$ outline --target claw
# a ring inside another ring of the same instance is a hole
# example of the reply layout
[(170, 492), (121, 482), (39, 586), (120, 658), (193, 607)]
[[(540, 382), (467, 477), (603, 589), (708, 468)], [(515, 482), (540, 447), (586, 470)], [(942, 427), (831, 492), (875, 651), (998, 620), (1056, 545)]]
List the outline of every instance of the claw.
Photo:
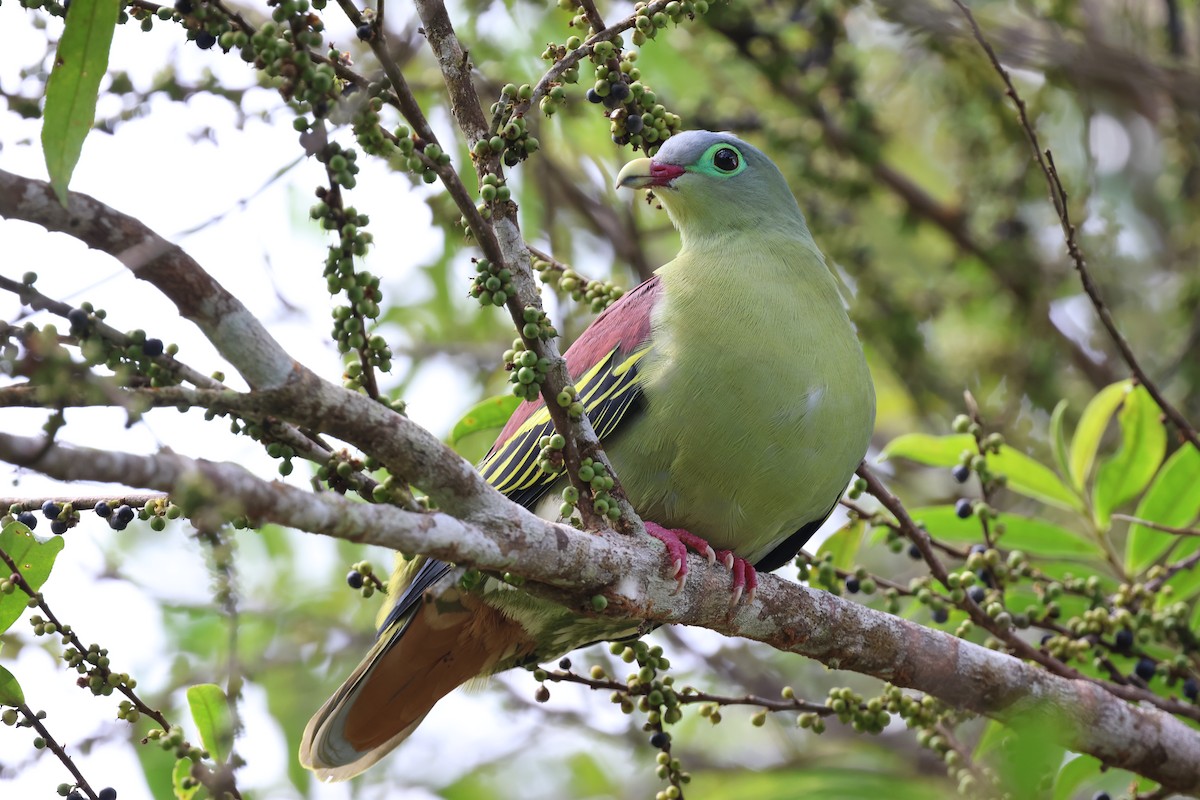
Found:
[(719, 560), (732, 573), (732, 606), (736, 606), (744, 597), (749, 602), (753, 601), (758, 583), (756, 570), (749, 562), (737, 556), (730, 550), (714, 550), (708, 542), (684, 529), (669, 529), (648, 520), (645, 524), (648, 533), (664, 543), (669, 561), (669, 577), (674, 578), (677, 584), (673, 594), (679, 593), (685, 587), (688, 570), (686, 560), (687, 550), (690, 549), (702, 555), (713, 565)]

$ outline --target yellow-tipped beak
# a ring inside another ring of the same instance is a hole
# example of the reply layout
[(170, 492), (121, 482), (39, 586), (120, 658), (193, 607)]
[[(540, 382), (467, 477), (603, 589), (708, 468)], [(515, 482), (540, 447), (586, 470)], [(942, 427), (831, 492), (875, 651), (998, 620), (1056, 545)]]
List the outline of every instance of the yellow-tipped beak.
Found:
[(641, 188), (652, 184), (653, 178), (651, 170), (652, 163), (650, 158), (640, 158), (628, 163), (619, 171), (616, 181), (616, 188)]

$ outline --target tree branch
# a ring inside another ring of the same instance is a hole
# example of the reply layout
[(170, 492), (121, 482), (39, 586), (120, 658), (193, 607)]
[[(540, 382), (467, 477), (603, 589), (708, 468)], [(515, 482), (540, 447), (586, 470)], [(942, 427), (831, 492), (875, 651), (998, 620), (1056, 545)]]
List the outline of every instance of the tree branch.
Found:
[(239, 512), (264, 522), (273, 522), (344, 539), (425, 554), (491, 571), (512, 571), (526, 578), (525, 589), (551, 598), (583, 614), (592, 614), (591, 598), (598, 593), (609, 599), (605, 615), (703, 626), (724, 634), (739, 636), (932, 695), (953, 706), (1009, 722), (1030, 717), (1051, 720), (1065, 747), (1092, 755), (1112, 767), (1130, 770), (1184, 793), (1200, 796), (1200, 735), (1167, 713), (1122, 701), (1098, 685), (1054, 675), (1037, 666), (823, 592), (763, 575), (754, 602), (728, 607), (728, 571), (692, 554), (686, 587), (674, 594), (675, 582), (663, 576), (661, 552), (647, 540), (605, 532), (586, 534), (564, 525), (544, 521), (497, 494), (478, 498), (472, 517), (478, 524), (443, 513), (415, 513), (389, 506), (354, 503), (329, 493), (314, 494), (279, 483), (261, 480), (238, 465), (194, 460), (170, 452), (145, 457), (56, 444), (46, 449), (43, 439), (0, 434), (0, 459), (34, 468), (60, 480), (115, 480), (172, 494), (193, 516), (219, 515), (216, 500), (238, 499)]

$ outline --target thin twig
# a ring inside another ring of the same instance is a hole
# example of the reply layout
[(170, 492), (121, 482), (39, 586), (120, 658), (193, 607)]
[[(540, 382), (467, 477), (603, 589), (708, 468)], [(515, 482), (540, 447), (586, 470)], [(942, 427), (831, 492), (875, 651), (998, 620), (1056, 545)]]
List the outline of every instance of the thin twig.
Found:
[(1200, 536), (1200, 529), (1177, 527), (1154, 522), (1136, 517), (1123, 514), (1112, 514), (1112, 519), (1124, 521), (1162, 532), (1183, 536)]
[(1083, 287), (1104, 327), (1120, 352), (1126, 364), (1182, 436), (1200, 451), (1200, 435), (1182, 414), (1169, 402), (1141, 366), (1125, 338), (1120, 332), (1088, 270), (1084, 256), (1076, 238), (1076, 229), (1070, 218), (1067, 193), (1058, 174), (1051, 151), (1042, 148), (1035, 130), (1028, 116), (1025, 104), (1007, 72), (969, 9), (962, 0), (953, 1), (965, 16), (976, 40), (986, 53), (993, 67), (1005, 85), (1007, 94), (1015, 105), (1020, 123), (1036, 160), (1047, 181), (1049, 192), (1063, 231), (1068, 252), (1079, 276)]

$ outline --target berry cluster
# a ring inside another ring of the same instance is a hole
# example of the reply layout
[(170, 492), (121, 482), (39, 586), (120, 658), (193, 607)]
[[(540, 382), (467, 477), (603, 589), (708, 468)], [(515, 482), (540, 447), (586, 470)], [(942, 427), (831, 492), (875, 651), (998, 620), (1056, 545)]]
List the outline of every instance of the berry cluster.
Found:
[(671, 0), (659, 11), (653, 11), (650, 3), (640, 2), (635, 5), (636, 21), (632, 38), (633, 44), (640, 47), (648, 41), (657, 37), (658, 31), (664, 29), (671, 23), (677, 25), (685, 19), (693, 20), (697, 14), (702, 15), (708, 11), (709, 3), (705, 0)]
[(535, 258), (532, 264), (534, 270), (538, 272), (540, 279), (545, 283), (554, 283), (564, 293), (577, 302), (586, 302), (594, 313), (602, 311), (624, 295), (624, 289), (609, 281), (592, 280), (581, 275), (568, 267), (561, 267), (543, 259)]
[(504, 352), (505, 369), (509, 371), (509, 380), (514, 395), (528, 401), (535, 400), (551, 366), (550, 360), (544, 357), (539, 358), (535, 352), (527, 349), (522, 339), (515, 339), (512, 348)]
[(619, 37), (614, 41), (603, 41), (595, 43), (591, 57), (595, 65), (596, 82), (585, 94), (590, 103), (603, 105), (610, 122), (610, 129), (614, 143), (621, 145), (629, 144), (635, 149), (641, 148), (652, 155), (661, 143), (680, 130), (682, 123), (680, 116), (669, 112), (658, 101), (657, 95), (641, 80), (640, 71), (634, 65), (637, 59), (636, 51), (619, 54)]
[[(68, 666), (76, 670), (81, 676), (77, 681), (79, 686), (88, 688), (96, 696), (109, 696), (117, 689), (133, 690), (137, 685), (137, 681), (126, 673), (116, 673), (109, 670), (108, 650), (92, 643), (86, 652), (82, 652), (73, 646), (68, 646), (61, 656)], [(54, 624), (43, 622), (39, 616), (31, 617), (31, 622), (38, 620), (41, 625), (48, 628)], [(64, 644), (68, 642), (70, 630), (63, 631)], [(38, 624), (34, 625), (37, 633)], [(48, 635), (52, 632), (47, 630)]]
[(540, 142), (530, 135), (526, 119), (515, 111), (517, 103), (530, 100), (533, 95), (533, 87), (526, 83), (519, 87), (510, 83), (502, 88), (500, 100), (492, 105), (491, 110), (493, 119), (490, 139), (477, 141), (472, 154), (479, 159), (492, 155), (500, 155), (505, 166), (513, 167), (539, 150)]
[(592, 506), (595, 513), (614, 521), (620, 518), (620, 506), (609, 493), (615, 483), (614, 479), (608, 474), (605, 465), (601, 462), (585, 457), (580, 463), (578, 477), (581, 482), (589, 485), (592, 493)]
[(492, 262), (487, 258), (473, 259), (476, 271), (470, 291), (470, 295), (475, 298), (485, 307), (490, 305), (503, 306), (514, 292), (514, 288), (511, 280), (512, 274), (510, 270)]

